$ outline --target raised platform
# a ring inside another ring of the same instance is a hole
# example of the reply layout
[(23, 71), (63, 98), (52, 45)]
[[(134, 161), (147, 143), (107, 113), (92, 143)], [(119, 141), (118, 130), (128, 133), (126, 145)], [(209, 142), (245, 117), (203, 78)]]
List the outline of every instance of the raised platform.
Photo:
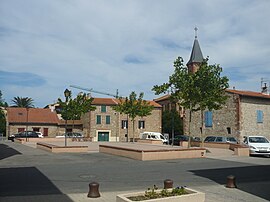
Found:
[(88, 150), (88, 146), (59, 146), (51, 144), (39, 142), (37, 142), (37, 148), (41, 149), (54, 153), (58, 153), (73, 152), (71, 153), (78, 152), (87, 152)]
[(192, 148), (188, 149), (186, 148), (176, 147), (161, 145), (143, 144), (137, 143), (116, 143), (114, 144), (100, 144), (99, 147), (99, 152), (111, 154), (130, 158), (143, 161), (154, 160), (178, 159), (191, 158), (203, 158), (205, 157), (206, 149), (202, 148)]
[[(208, 142), (204, 142), (203, 145), (203, 147), (210, 148), (214, 148), (225, 149), (232, 150), (236, 156), (249, 156), (249, 147), (245, 145), (241, 144), (229, 143), (224, 143)], [(200, 142), (192, 142), (191, 146), (202, 146), (202, 143)]]

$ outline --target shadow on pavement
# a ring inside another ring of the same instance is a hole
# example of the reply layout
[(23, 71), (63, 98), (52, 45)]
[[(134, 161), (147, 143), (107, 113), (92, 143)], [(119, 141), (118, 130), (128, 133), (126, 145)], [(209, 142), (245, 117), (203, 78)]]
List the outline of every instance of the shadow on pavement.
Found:
[(61, 195), (61, 201), (66, 201), (68, 202), (72, 200), (63, 194), (52, 182), (35, 167), (19, 167), (17, 168), (0, 168), (0, 197), (4, 197), (25, 196), (32, 196), (43, 195), (46, 199), (46, 195)]
[(207, 178), (225, 186), (227, 181), (227, 176), (232, 175), (236, 177), (236, 184), (237, 188), (241, 190), (257, 196), (265, 199), (270, 201), (270, 177), (269, 173), (270, 167), (269, 165), (261, 165), (259, 166), (250, 166), (244, 167), (226, 168), (215, 169), (197, 170), (192, 170), (190, 171), (199, 176)]
[(14, 155), (15, 155), (22, 154), (16, 150), (12, 148), (7, 145), (3, 144), (0, 144), (0, 160), (10, 157)]

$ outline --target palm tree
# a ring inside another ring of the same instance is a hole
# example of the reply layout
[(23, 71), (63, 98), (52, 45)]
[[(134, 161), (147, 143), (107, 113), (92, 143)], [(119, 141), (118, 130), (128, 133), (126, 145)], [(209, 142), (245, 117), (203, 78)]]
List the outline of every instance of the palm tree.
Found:
[(15, 97), (14, 98), (12, 101), (13, 105), (14, 103), (13, 107), (19, 107), (28, 108), (32, 108), (34, 107), (33, 100), (32, 98), (26, 97), (22, 98), (24, 97), (17, 97), (19, 96)]

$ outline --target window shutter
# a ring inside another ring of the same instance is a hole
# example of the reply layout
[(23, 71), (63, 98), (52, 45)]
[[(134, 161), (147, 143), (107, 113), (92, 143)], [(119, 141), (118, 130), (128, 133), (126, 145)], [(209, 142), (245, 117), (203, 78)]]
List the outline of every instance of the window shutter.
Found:
[(257, 110), (257, 123), (263, 123), (263, 111), (261, 110)]
[(205, 127), (212, 127), (213, 124), (211, 123), (213, 122), (212, 117), (212, 112), (210, 111), (206, 111), (204, 115), (205, 117)]
[(101, 112), (106, 112), (106, 105), (101, 105)]
[(96, 117), (97, 119), (96, 120), (96, 124), (101, 124), (101, 115), (97, 115)]
[(110, 116), (108, 114), (106, 117), (106, 124), (110, 124)]

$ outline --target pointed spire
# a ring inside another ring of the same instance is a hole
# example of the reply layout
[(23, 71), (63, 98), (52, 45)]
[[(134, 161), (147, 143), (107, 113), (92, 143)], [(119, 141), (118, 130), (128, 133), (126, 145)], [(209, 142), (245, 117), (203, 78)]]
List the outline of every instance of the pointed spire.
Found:
[(203, 58), (202, 51), (201, 51), (199, 43), (197, 38), (197, 34), (198, 28), (196, 27), (194, 28), (195, 32), (195, 38), (193, 46), (192, 51), (190, 58), (190, 59), (187, 64), (188, 65), (192, 64), (193, 63), (199, 63), (203, 62)]
[(196, 27), (194, 28), (195, 32), (195, 39), (197, 39), (197, 34), (198, 28)]

